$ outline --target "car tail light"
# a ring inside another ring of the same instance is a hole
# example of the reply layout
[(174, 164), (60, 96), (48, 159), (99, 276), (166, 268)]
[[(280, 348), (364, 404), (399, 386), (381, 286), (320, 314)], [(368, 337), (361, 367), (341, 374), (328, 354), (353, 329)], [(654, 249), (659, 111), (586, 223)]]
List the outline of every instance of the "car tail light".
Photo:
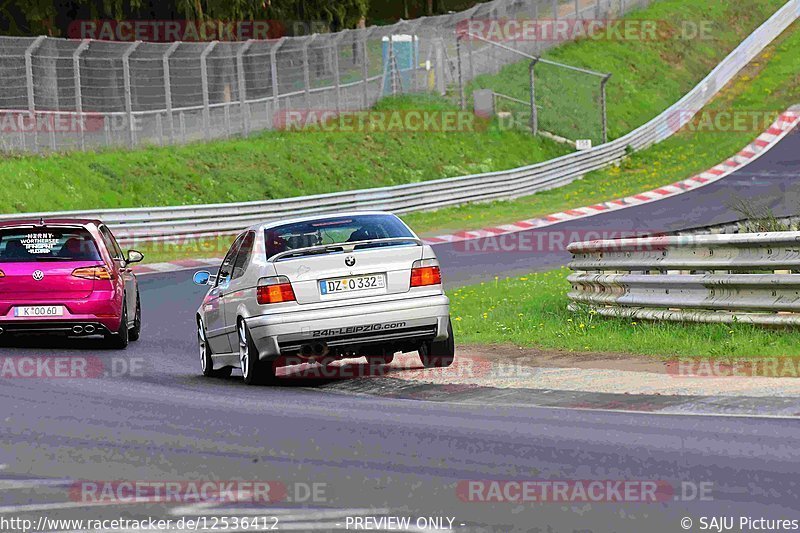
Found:
[(412, 265), (410, 286), (415, 287), (435, 285), (441, 284), (441, 275), (438, 263), (435, 259), (418, 260)]
[(257, 288), (257, 302), (262, 305), (276, 303), (292, 301), (297, 301), (290, 282), (285, 276), (277, 276), (277, 277), (260, 278)]
[(5, 276), (5, 275), (3, 271), (1, 269), (0, 272), (0, 278), (6, 277)]
[(72, 276), (85, 279), (100, 280), (108, 280), (112, 279), (112, 273), (105, 267), (80, 267), (82, 268), (77, 268), (72, 272)]

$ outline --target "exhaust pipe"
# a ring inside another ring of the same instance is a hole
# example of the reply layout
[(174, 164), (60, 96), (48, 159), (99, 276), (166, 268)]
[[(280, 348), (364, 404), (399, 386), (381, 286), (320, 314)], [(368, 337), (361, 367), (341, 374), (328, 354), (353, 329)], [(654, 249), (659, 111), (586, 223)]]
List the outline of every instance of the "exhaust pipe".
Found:
[(312, 345), (312, 349), (314, 356), (318, 357), (322, 357), (326, 355), (329, 351), (327, 345), (321, 342), (317, 342)]
[(75, 325), (74, 327), (73, 325), (72, 332), (75, 334), (79, 334), (83, 333), (84, 329), (83, 326), (79, 325)]
[(90, 324), (85, 326), (84, 331), (87, 334), (91, 334), (95, 332), (95, 326)]
[(313, 354), (313, 349), (311, 344), (305, 344), (301, 346), (300, 351), (301, 356), (308, 358), (312, 356)]

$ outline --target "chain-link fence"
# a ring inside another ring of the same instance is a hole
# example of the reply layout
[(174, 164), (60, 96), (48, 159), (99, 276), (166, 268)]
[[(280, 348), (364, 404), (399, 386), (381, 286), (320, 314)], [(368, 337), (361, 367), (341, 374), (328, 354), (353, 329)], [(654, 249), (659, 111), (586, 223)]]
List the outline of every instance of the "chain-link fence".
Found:
[[(395, 25), (265, 41), (189, 43), (114, 42), (37, 37), (25, 38), (0, 37), (0, 149), (7, 151), (57, 151), (115, 146), (162, 145), (225, 137), (281, 127), (289, 110), (336, 112), (368, 109), (384, 96), (401, 93), (428, 92), (444, 93), (457, 79), (457, 37), (460, 28), (474, 20), (531, 19), (612, 18), (645, 4), (650, 0), (495, 0), (458, 13), (399, 22)], [(470, 42), (462, 82), (493, 71), (520, 58), (497, 47)], [(533, 42), (513, 43), (527, 53), (536, 54), (556, 42)]]

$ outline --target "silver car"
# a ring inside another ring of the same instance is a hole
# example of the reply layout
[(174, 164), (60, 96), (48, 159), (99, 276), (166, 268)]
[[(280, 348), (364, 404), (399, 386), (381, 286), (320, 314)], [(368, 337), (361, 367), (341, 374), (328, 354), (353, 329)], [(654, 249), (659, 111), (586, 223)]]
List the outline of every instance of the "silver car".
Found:
[(355, 212), (343, 215), (315, 216), (254, 225), (238, 235), (215, 276), (204, 270), (195, 274), (194, 283), (211, 286), (196, 314), (201, 366), (205, 376), (229, 376), (232, 368), (241, 368), (246, 384), (273, 383), (277, 367), (289, 361), (327, 364), (337, 359), (364, 357), (372, 364), (389, 364), (397, 352), (418, 351), (424, 367), (448, 367), (454, 360), (454, 340), (449, 314), (449, 300), (443, 291), (438, 261), (431, 247), (424, 244), (398, 217), (385, 212)]

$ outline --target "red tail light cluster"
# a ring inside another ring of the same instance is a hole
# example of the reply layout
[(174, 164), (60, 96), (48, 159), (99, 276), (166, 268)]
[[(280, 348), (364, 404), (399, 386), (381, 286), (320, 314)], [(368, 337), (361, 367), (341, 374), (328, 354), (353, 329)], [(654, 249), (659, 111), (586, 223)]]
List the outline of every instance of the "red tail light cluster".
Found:
[(410, 287), (416, 287), (438, 285), (442, 283), (440, 269), (437, 262), (434, 260), (422, 260), (415, 262), (412, 268)]
[(105, 267), (84, 267), (80, 268), (76, 268), (71, 274), (72, 276), (85, 279), (100, 280), (109, 280), (113, 277), (111, 272)]
[(261, 305), (293, 301), (297, 301), (290, 282), (285, 276), (274, 277), (264, 278), (260, 279), (257, 288), (257, 302)]

